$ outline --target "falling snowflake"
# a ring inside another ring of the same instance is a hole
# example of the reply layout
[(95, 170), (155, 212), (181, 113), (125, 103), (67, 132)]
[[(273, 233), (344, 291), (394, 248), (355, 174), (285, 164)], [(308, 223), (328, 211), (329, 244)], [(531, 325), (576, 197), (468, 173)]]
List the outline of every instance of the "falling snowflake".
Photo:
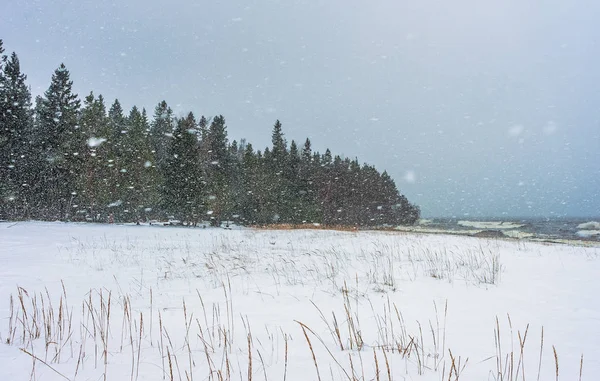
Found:
[(100, 146), (103, 143), (107, 141), (107, 139), (106, 138), (102, 138), (92, 137), (87, 140), (87, 145), (92, 148)]

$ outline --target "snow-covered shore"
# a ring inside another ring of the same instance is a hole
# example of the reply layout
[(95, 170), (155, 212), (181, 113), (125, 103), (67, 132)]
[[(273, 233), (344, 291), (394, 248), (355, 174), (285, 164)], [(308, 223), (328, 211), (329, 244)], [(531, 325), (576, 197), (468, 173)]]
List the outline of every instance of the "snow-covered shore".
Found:
[[(396, 232), (346, 232), (315, 230), (279, 231), (241, 229), (227, 230), (30, 222), (16, 224), (0, 223), (0, 280), (0, 380), (30, 380), (32, 372), (38, 380), (119, 379), (160, 380), (164, 378), (207, 380), (231, 379), (306, 380), (322, 380), (376, 379), (377, 370), (381, 379), (447, 380), (453, 358), (461, 380), (492, 379), (511, 367), (523, 366), (527, 379), (537, 379), (541, 331), (544, 326), (541, 379), (555, 379), (554, 346), (559, 359), (561, 379), (578, 379), (581, 357), (584, 353), (583, 380), (600, 374), (600, 345), (596, 333), (600, 310), (594, 290), (600, 288), (600, 248), (443, 235), (427, 235)], [(523, 350), (524, 362), (520, 362), (519, 332), (522, 339), (527, 329), (527, 338)]]

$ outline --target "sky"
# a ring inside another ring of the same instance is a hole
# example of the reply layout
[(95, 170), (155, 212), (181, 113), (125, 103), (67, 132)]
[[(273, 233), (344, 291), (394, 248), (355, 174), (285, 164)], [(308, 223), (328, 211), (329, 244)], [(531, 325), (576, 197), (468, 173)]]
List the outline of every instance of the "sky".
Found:
[(104, 96), (109, 104), (117, 97), (126, 108), (145, 107), (151, 115), (156, 104), (164, 98), (179, 116), (190, 111), (208, 117), (221, 114), (226, 118), (230, 140), (245, 138), (259, 149), (270, 145), (271, 129), (276, 119), (281, 120), (287, 140), (303, 143), (308, 136), (316, 149), (360, 160), (390, 173), (402, 194), (421, 207), (423, 217), (600, 217), (600, 29), (597, 22), (600, 6), (597, 0), (450, 0), (238, 0), (216, 1), (174, 0), (168, 2), (149, 0), (110, 1), (26, 0), (0, 2), (0, 35), (8, 52), (16, 51), (34, 96), (46, 91), (53, 71), (63, 62), (71, 72), (75, 90), (82, 97), (93, 91)]

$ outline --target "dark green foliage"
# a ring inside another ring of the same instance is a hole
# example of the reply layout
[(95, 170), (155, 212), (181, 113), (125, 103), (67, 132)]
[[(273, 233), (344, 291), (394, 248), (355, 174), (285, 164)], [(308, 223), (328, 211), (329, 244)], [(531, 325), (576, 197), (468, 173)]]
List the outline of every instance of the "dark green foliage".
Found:
[(87, 144), (83, 153), (83, 165), (78, 177), (79, 213), (78, 217), (87, 218), (93, 220), (99, 220), (105, 217), (107, 205), (113, 202), (112, 183), (116, 181), (116, 174), (110, 165), (113, 159), (112, 146), (114, 139), (106, 112), (103, 96), (96, 98), (92, 92), (85, 98), (80, 118), (80, 126)]
[(174, 123), (173, 113), (164, 100), (156, 106), (154, 114), (154, 119), (151, 125), (150, 134), (150, 138), (153, 151), (154, 150), (156, 162), (156, 166), (160, 169), (161, 173), (164, 171), (167, 160), (167, 153), (170, 140), (173, 133)]
[(203, 167), (205, 171), (206, 189), (206, 204), (208, 208), (208, 214), (212, 225), (218, 226), (225, 219), (231, 219), (234, 214), (232, 210), (233, 203), (231, 189), (233, 173), (233, 159), (228, 148), (228, 144), (225, 120), (223, 116), (214, 117), (206, 134), (206, 140), (205, 144), (206, 150), (203, 160)]
[(28, 88), (25, 83), (27, 76), (21, 73), (19, 60), (15, 52), (9, 57), (2, 56), (3, 49), (0, 39), (0, 179), (0, 215), (15, 216), (28, 213), (27, 206), (30, 200), (32, 175), (31, 166), (33, 159), (32, 150), (30, 142), (32, 121), (31, 96)]
[(40, 180), (43, 197), (44, 210), (41, 215), (49, 219), (70, 219), (76, 209), (77, 197), (77, 177), (82, 166), (83, 153), (85, 149), (85, 138), (78, 124), (78, 118), (80, 102), (76, 94), (72, 92), (72, 83), (69, 72), (63, 63), (54, 73), (50, 86), (38, 106), (36, 118), (37, 119), (36, 144), (43, 168)]
[(130, 221), (144, 220), (151, 216), (158, 200), (158, 194), (155, 185), (157, 178), (157, 171), (155, 163), (155, 157), (149, 137), (150, 127), (145, 110), (141, 111), (134, 105), (126, 121), (127, 125), (125, 132), (121, 134), (119, 162), (120, 190), (123, 212), (123, 219)]
[(34, 109), (16, 53), (5, 57), (0, 39), (0, 218), (25, 218), (128, 222), (144, 220), (174, 218), (193, 225), (205, 220), (216, 226), (232, 221), (244, 224), (270, 224), (274, 223), (379, 226), (415, 223), (421, 211), (400, 194), (392, 178), (385, 172), (381, 173), (371, 166), (332, 154), (328, 148), (323, 155), (313, 151), (309, 138), (300, 147), (293, 139), (288, 146), (281, 122), (277, 120), (272, 129), (272, 145), (260, 152), (244, 140), (229, 143), (225, 118), (221, 115), (208, 119), (203, 116), (197, 121), (192, 113), (178, 120), (164, 100), (155, 107), (152, 123), (144, 110), (133, 106), (127, 116), (117, 99), (107, 112), (104, 98), (89, 92), (80, 111), (80, 102), (73, 90), (68, 70), (62, 64), (53, 74), (50, 86), (43, 96), (36, 98)]
[(193, 114), (189, 113), (186, 118), (178, 120), (167, 153), (165, 179), (163, 194), (163, 209), (175, 218), (190, 223), (197, 223), (203, 216), (205, 212), (204, 182), (203, 173), (201, 169), (196, 124)]

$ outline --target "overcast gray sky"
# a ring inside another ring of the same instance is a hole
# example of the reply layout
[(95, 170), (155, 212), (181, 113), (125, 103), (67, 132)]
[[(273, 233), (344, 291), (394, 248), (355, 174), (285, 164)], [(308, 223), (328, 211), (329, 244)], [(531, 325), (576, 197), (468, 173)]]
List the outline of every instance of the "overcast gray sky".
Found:
[(70, 70), (76, 91), (83, 97), (91, 90), (106, 97), (108, 104), (118, 97), (127, 109), (136, 104), (152, 113), (155, 105), (164, 98), (178, 114), (190, 111), (208, 116), (225, 115), (231, 140), (245, 137), (259, 149), (269, 144), (273, 121), (281, 119), (288, 140), (310, 137), (316, 149), (358, 158), (392, 174), (401, 192), (422, 207), (423, 216), (600, 216), (600, 51), (599, 2), (595, 0), (451, 0), (238, 0), (216, 1), (171, 0), (89, 1), (24, 0), (0, 2), (0, 35), (7, 51), (16, 51), (35, 95), (47, 89), (52, 72), (63, 61)]

